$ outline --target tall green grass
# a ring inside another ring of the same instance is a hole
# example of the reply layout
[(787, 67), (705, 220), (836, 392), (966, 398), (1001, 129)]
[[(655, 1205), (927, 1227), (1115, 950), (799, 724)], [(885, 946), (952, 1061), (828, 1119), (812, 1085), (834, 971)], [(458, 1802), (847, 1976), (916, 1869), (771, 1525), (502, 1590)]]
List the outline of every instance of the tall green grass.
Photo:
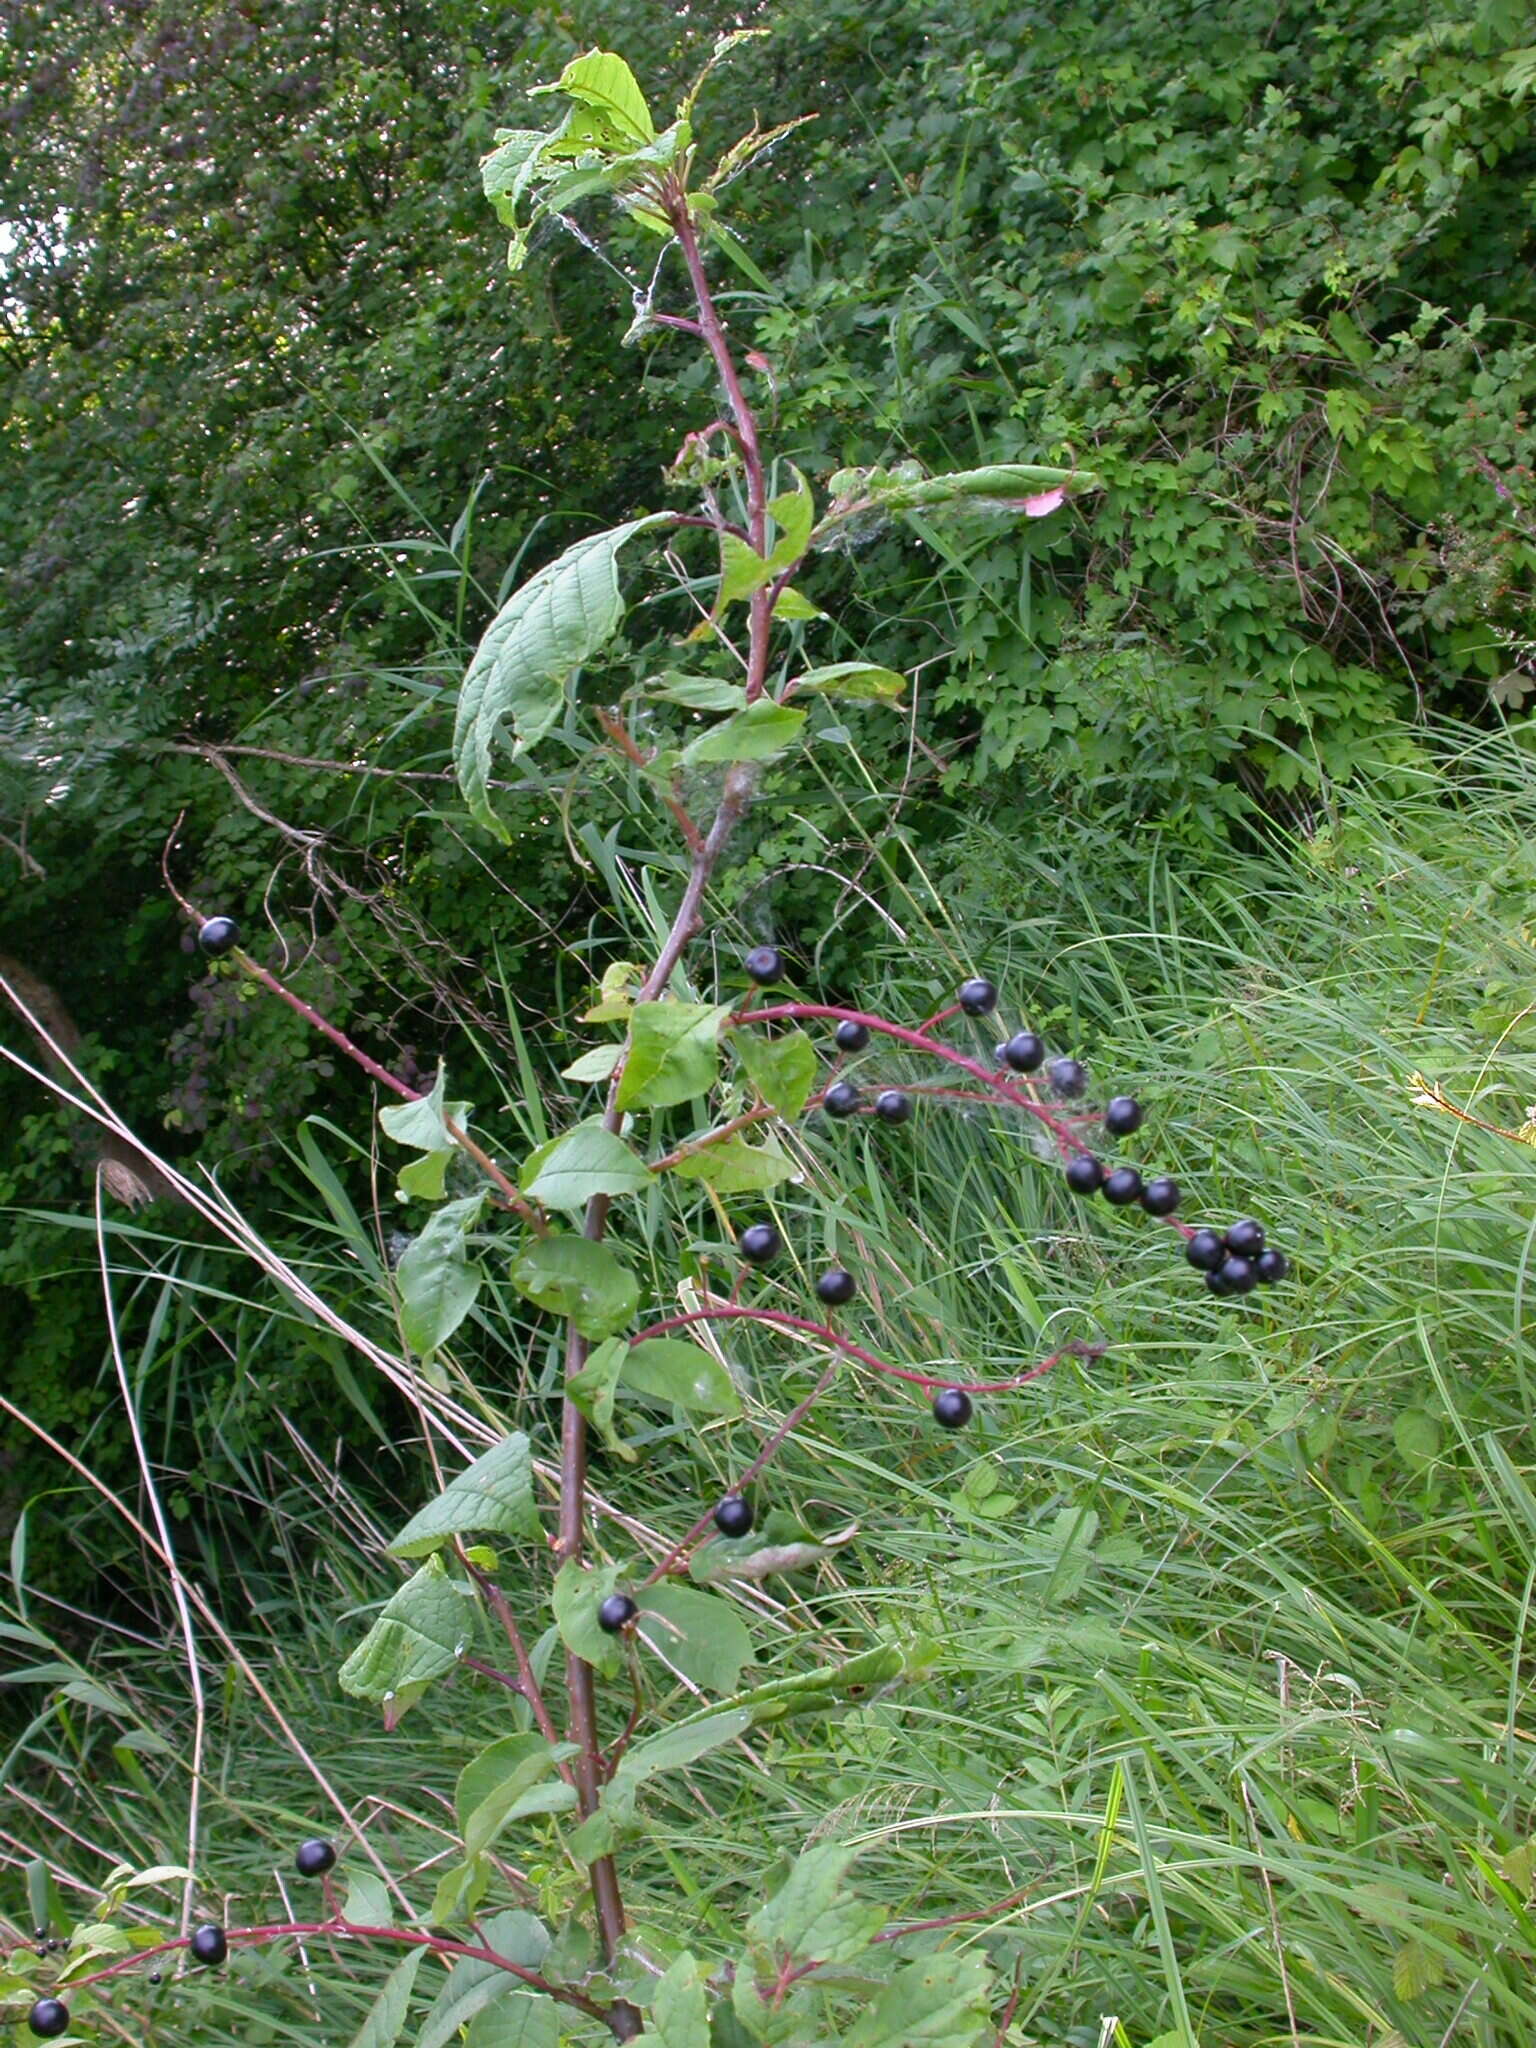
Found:
[[(1536, 1587), (1536, 1385), (1526, 1333), (1536, 1168), (1528, 1149), (1413, 1106), (1408, 1076), (1420, 1070), (1488, 1121), (1517, 1126), (1536, 1091), (1531, 910), (1536, 869), (1536, 771), (1521, 737), (1448, 735), (1385, 781), (1338, 792), (1310, 832), (1216, 860), (1107, 835), (968, 820), (925, 859), (894, 828), (881, 847), (880, 912), (857, 923), (862, 1001), (924, 1016), (970, 967), (995, 974), (1008, 1018), (1032, 1022), (1150, 1110), (1127, 1154), (1177, 1174), (1194, 1221), (1256, 1213), (1293, 1258), (1293, 1279), (1242, 1303), (1211, 1299), (1164, 1226), (1072, 1199), (1029, 1130), (994, 1109), (930, 1101), (901, 1133), (839, 1125), (802, 1134), (807, 1181), (779, 1206), (799, 1260), (763, 1287), (796, 1309), (817, 1261), (836, 1251), (866, 1282), (848, 1325), (885, 1353), (974, 1379), (1009, 1376), (1072, 1336), (1108, 1346), (992, 1403), (958, 1436), (934, 1431), (916, 1391), (848, 1371), (787, 1454), (770, 1491), (817, 1526), (858, 1532), (819, 1572), (754, 1594), (765, 1666), (787, 1668), (885, 1629), (933, 1639), (931, 1676), (828, 1721), (792, 1721), (661, 1785), (626, 1881), (641, 1944), (727, 1952), (780, 1855), (819, 1835), (862, 1843), (861, 1883), (905, 1919), (1002, 1909), (932, 1938), (984, 1942), (1019, 1992), (1006, 2039), (1020, 2048), (1268, 2048), (1523, 2048), (1535, 2035), (1527, 1631)], [(448, 1847), (446, 1804), (458, 1764), (509, 1722), (493, 1688), (461, 1678), (387, 1736), (336, 1691), (331, 1673), (392, 1583), (379, 1541), (415, 1504), (361, 1456), (293, 1433), (288, 1454), (246, 1450), (226, 1426), (220, 1479), (189, 1518), (187, 1564), (299, 1741), (287, 1742), (216, 1640), (204, 1642), (211, 1725), (199, 1865), (203, 1896), (241, 1918), (280, 1912), (292, 1841), (328, 1820), (318, 1770), (422, 1906)], [(6, 1860), (41, 1854), (85, 1897), (111, 1860), (178, 1862), (186, 1851), (188, 1704), (166, 1599), (153, 1580), (97, 1634), (29, 1593), (23, 1553), (4, 1607), (38, 1665), (7, 1757)], [(757, 1330), (729, 1339), (758, 1396), (749, 1418), (692, 1436), (658, 1416), (637, 1464), (598, 1463), (602, 1545), (678, 1530), (813, 1376), (809, 1356)], [(256, 1286), (114, 1239), (126, 1334), (146, 1395), (222, 1332), (266, 1375), (292, 1319)], [(316, 1952), (240, 1962), (218, 1999), (155, 2022), (157, 2043), (348, 2040), (376, 1978), (366, 1958)], [(294, 1161), (295, 1257), (385, 1337), (383, 1294), (367, 1282), (369, 1139), (315, 1130)], [(494, 1289), (463, 1347), (458, 1399), (490, 1428), (517, 1416), (548, 1442), (557, 1360), (517, 1298)], [(509, 1853), (508, 1899), (558, 1903), (564, 1882), (552, 1840), (534, 1830)], [(183, 1443), (154, 1439), (157, 1478), (195, 1467), (204, 1419), (185, 1406)], [(722, 1220), (696, 1208), (676, 1218), (692, 1258), (719, 1254)], [(396, 1434), (402, 1411), (359, 1363), (357, 1395)], [(32, 1549), (60, 1539), (58, 1505), (38, 1501), (26, 1523)], [(145, 1268), (187, 1280), (158, 1322)], [(869, 1053), (868, 1072), (911, 1079), (918, 1069)], [(528, 1074), (501, 1077), (526, 1120)], [(676, 1271), (658, 1257), (651, 1278), (664, 1300)]]

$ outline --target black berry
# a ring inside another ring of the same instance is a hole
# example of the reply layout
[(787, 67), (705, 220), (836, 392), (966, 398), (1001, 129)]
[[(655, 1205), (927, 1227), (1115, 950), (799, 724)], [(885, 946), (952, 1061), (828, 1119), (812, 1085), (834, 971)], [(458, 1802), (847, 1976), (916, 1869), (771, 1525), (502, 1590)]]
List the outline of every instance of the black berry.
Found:
[(1185, 1258), (1196, 1269), (1209, 1273), (1216, 1272), (1225, 1256), (1226, 1249), (1224, 1240), (1220, 1234), (1210, 1228), (1201, 1228), (1194, 1231), (1185, 1244)]
[(731, 1494), (722, 1498), (714, 1511), (713, 1519), (716, 1527), (726, 1538), (739, 1538), (748, 1534), (752, 1529), (754, 1518), (753, 1510), (749, 1502), (739, 1494)]
[(205, 921), (197, 933), (197, 942), (201, 950), (210, 957), (217, 958), (227, 955), (239, 943), (240, 931), (236, 922), (229, 917), (219, 916)]
[(998, 1049), (998, 1057), (1001, 1063), (1020, 1073), (1033, 1073), (1043, 1064), (1045, 1053), (1044, 1043), (1038, 1035), (1029, 1031), (1020, 1031)]
[(1225, 1291), (1236, 1294), (1250, 1292), (1258, 1283), (1258, 1272), (1253, 1260), (1229, 1253), (1217, 1271), (1225, 1286)]
[(1139, 1102), (1131, 1096), (1118, 1096), (1111, 1099), (1106, 1107), (1103, 1120), (1106, 1131), (1117, 1137), (1129, 1136), (1139, 1128), (1143, 1120), (1143, 1111)]
[(1262, 1250), (1254, 1264), (1260, 1283), (1268, 1284), (1284, 1279), (1289, 1271), (1289, 1263), (1285, 1255), (1276, 1248), (1271, 1247)]
[(933, 1399), (932, 1410), (935, 1420), (945, 1428), (954, 1429), (961, 1427), (970, 1419), (973, 1411), (970, 1397), (960, 1388), (946, 1388), (940, 1390)]
[(1264, 1249), (1265, 1237), (1262, 1227), (1257, 1221), (1249, 1218), (1240, 1220), (1229, 1227), (1226, 1233), (1226, 1240), (1229, 1251), (1246, 1259), (1256, 1258)]
[(870, 1030), (868, 1026), (855, 1020), (846, 1019), (838, 1023), (834, 1035), (835, 1043), (840, 1050), (851, 1053), (863, 1050), (870, 1043)]
[(758, 983), (769, 983), (781, 980), (784, 974), (784, 958), (777, 948), (766, 945), (754, 949), (745, 956), (743, 968), (750, 979)]
[(620, 1632), (634, 1620), (638, 1612), (637, 1604), (628, 1594), (614, 1593), (606, 1598), (600, 1605), (597, 1618), (600, 1628), (611, 1634)]
[(820, 1275), (815, 1282), (815, 1291), (822, 1302), (831, 1306), (841, 1306), (850, 1301), (857, 1291), (857, 1282), (852, 1274), (842, 1268), (832, 1268)]
[(776, 1226), (767, 1222), (759, 1222), (744, 1229), (738, 1238), (737, 1249), (742, 1259), (751, 1265), (764, 1265), (778, 1255), (782, 1248), (782, 1241)]
[(1205, 1285), (1213, 1295), (1221, 1297), (1229, 1296), (1235, 1291), (1229, 1283), (1224, 1270), (1225, 1254), (1223, 1254), (1223, 1265), (1205, 1272)]
[(1075, 1156), (1065, 1168), (1065, 1178), (1069, 1187), (1079, 1195), (1093, 1195), (1104, 1183), (1104, 1169), (1097, 1157), (1085, 1152)]
[(886, 1089), (877, 1095), (874, 1105), (875, 1113), (883, 1120), (892, 1124), (904, 1123), (912, 1113), (911, 1097), (899, 1089)]
[(1115, 1206), (1126, 1206), (1138, 1200), (1143, 1193), (1143, 1182), (1139, 1170), (1133, 1166), (1123, 1166), (1112, 1170), (1105, 1179), (1101, 1191), (1106, 1201)]
[(1076, 1098), (1084, 1093), (1087, 1081), (1086, 1070), (1080, 1062), (1068, 1057), (1060, 1057), (1050, 1062), (1047, 1071), (1051, 1086), (1057, 1094), (1065, 1098)]
[(314, 1838), (301, 1843), (295, 1854), (295, 1867), (300, 1875), (306, 1877), (318, 1877), (332, 1869), (337, 1861), (337, 1853), (333, 1843), (322, 1838)]
[(1149, 1214), (1160, 1217), (1170, 1215), (1178, 1208), (1181, 1197), (1181, 1191), (1177, 1182), (1169, 1176), (1159, 1176), (1146, 1183), (1140, 1198), (1142, 1206)]
[(228, 1947), (226, 1935), (221, 1927), (211, 1923), (201, 1925), (194, 1929), (189, 1940), (189, 1952), (197, 1962), (210, 1966), (222, 1964), (227, 1957)]
[(147, 1980), (151, 1986), (159, 1986), (163, 1981), (163, 1973), (157, 1970), (149, 1973)]
[(832, 1083), (824, 1093), (822, 1105), (828, 1115), (837, 1118), (847, 1117), (855, 1113), (861, 1105), (862, 1097), (860, 1090), (851, 1082), (845, 1080)]
[(990, 1013), (996, 1007), (997, 993), (995, 985), (985, 977), (974, 977), (964, 982), (958, 992), (958, 1000), (961, 1008), (967, 1015), (979, 1017)]
[(67, 2006), (57, 1998), (47, 1997), (35, 2002), (29, 2011), (27, 2023), (29, 2030), (34, 2036), (45, 2038), (55, 2038), (65, 2033), (69, 2025), (69, 2012)]

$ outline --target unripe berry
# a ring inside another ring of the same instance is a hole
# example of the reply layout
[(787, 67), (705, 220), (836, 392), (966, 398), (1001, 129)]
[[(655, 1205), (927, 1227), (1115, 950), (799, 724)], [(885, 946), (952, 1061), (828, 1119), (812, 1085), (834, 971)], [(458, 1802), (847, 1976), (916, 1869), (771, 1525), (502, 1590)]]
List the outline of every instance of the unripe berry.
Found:
[(1261, 1283), (1268, 1284), (1284, 1279), (1289, 1271), (1289, 1263), (1285, 1255), (1276, 1248), (1268, 1247), (1262, 1251), (1255, 1262), (1256, 1272)]
[(776, 947), (765, 945), (754, 949), (746, 955), (743, 961), (743, 968), (750, 979), (759, 984), (775, 982), (783, 978), (784, 970), (783, 956)]
[(844, 1080), (832, 1083), (823, 1094), (822, 1106), (828, 1115), (838, 1119), (855, 1114), (862, 1102), (861, 1091), (851, 1082)]
[(638, 1612), (637, 1604), (628, 1594), (614, 1593), (607, 1597), (600, 1605), (597, 1618), (600, 1627), (604, 1632), (612, 1634), (620, 1632), (634, 1620)]
[(1181, 1197), (1181, 1191), (1177, 1182), (1168, 1176), (1159, 1176), (1146, 1183), (1140, 1198), (1143, 1208), (1151, 1215), (1161, 1217), (1172, 1214), (1178, 1208)]
[(752, 1529), (754, 1518), (753, 1510), (749, 1502), (741, 1495), (731, 1494), (722, 1498), (714, 1511), (713, 1518), (716, 1527), (723, 1536), (734, 1539), (747, 1535)]
[(1255, 1219), (1247, 1218), (1232, 1224), (1225, 1233), (1228, 1250), (1245, 1259), (1256, 1258), (1265, 1247), (1265, 1235), (1262, 1227)]
[(1126, 1206), (1138, 1200), (1143, 1193), (1143, 1182), (1139, 1170), (1133, 1166), (1123, 1166), (1113, 1170), (1105, 1179), (1101, 1191), (1106, 1201), (1115, 1206)]
[(820, 1275), (815, 1282), (815, 1291), (822, 1302), (830, 1306), (841, 1306), (850, 1301), (857, 1291), (857, 1283), (852, 1273), (840, 1268), (832, 1268)]
[(1106, 1131), (1117, 1137), (1129, 1136), (1139, 1128), (1143, 1120), (1143, 1111), (1139, 1102), (1131, 1096), (1116, 1096), (1107, 1104), (1103, 1120)]
[(1086, 1070), (1079, 1061), (1066, 1057), (1060, 1057), (1050, 1062), (1047, 1072), (1052, 1087), (1058, 1095), (1069, 1099), (1079, 1097), (1084, 1093), (1087, 1081)]
[(194, 1960), (208, 1966), (217, 1966), (226, 1960), (228, 1949), (227, 1939), (223, 1929), (215, 1924), (206, 1923), (194, 1929), (189, 1940), (189, 1951)]
[(240, 931), (236, 921), (224, 915), (207, 920), (202, 924), (197, 935), (197, 942), (201, 950), (209, 957), (218, 958), (225, 956), (239, 943)]
[(755, 1266), (766, 1264), (779, 1254), (782, 1248), (782, 1240), (776, 1227), (768, 1222), (760, 1222), (749, 1226), (740, 1234), (737, 1244), (738, 1253), (744, 1261)]
[(33, 2004), (28, 2015), (27, 2025), (32, 2035), (43, 2038), (55, 2038), (65, 2033), (69, 2025), (69, 2014), (67, 2006), (56, 1998), (48, 1997), (39, 2000)]
[(864, 1023), (849, 1019), (838, 1022), (834, 1035), (835, 1043), (841, 1051), (852, 1053), (863, 1050), (870, 1042), (870, 1029)]
[(964, 982), (958, 992), (958, 1000), (961, 1008), (968, 1015), (978, 1017), (988, 1014), (995, 1008), (997, 1000), (997, 989), (991, 981), (983, 977), (974, 977)]
[(912, 1112), (911, 1098), (899, 1089), (886, 1089), (877, 1095), (874, 1105), (876, 1115), (888, 1123), (900, 1124), (908, 1120)]
[(1038, 1035), (1030, 1031), (1020, 1031), (998, 1049), (999, 1062), (1022, 1074), (1035, 1072), (1043, 1063), (1045, 1055), (1044, 1043)]
[(1084, 1152), (1077, 1155), (1067, 1164), (1064, 1176), (1071, 1191), (1081, 1195), (1093, 1195), (1104, 1183), (1104, 1169), (1101, 1162), (1093, 1154)]
[(961, 1388), (943, 1388), (935, 1395), (932, 1405), (932, 1412), (936, 1421), (946, 1428), (955, 1429), (963, 1426), (971, 1417), (973, 1411), (971, 1399)]
[(318, 1877), (333, 1869), (337, 1860), (336, 1849), (331, 1842), (322, 1838), (313, 1838), (301, 1843), (295, 1854), (295, 1867), (300, 1875), (306, 1877)]
[(1194, 1231), (1185, 1244), (1185, 1257), (1193, 1267), (1207, 1273), (1215, 1272), (1220, 1266), (1226, 1254), (1225, 1241), (1219, 1233), (1209, 1228), (1201, 1228)]

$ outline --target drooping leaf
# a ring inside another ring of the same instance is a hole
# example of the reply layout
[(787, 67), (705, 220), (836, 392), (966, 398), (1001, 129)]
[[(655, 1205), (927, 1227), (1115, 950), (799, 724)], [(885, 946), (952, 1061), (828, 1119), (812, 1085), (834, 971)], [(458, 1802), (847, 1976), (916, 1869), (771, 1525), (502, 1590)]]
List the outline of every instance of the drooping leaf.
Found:
[(609, 1446), (631, 1461), (635, 1454), (618, 1442), (612, 1425), (618, 1380), (628, 1354), (628, 1345), (623, 1338), (611, 1338), (591, 1348), (582, 1370), (566, 1380), (566, 1393), (597, 1430)]
[(718, 1076), (720, 1028), (732, 1006), (659, 1001), (636, 1004), (631, 1016), (629, 1048), (617, 1098), (619, 1108), (643, 1107), (655, 1109), (674, 1105), (707, 1093)]
[(615, 1196), (640, 1192), (650, 1184), (652, 1176), (637, 1154), (622, 1139), (605, 1129), (599, 1118), (587, 1119), (535, 1150), (524, 1163), (519, 1177), (522, 1191), (548, 1208), (566, 1210), (581, 1210), (595, 1193)]
[(798, 1177), (800, 1169), (783, 1153), (773, 1136), (756, 1146), (738, 1135), (687, 1153), (668, 1169), (679, 1177), (704, 1181), (722, 1195), (758, 1191)]
[(906, 678), (896, 671), (862, 662), (845, 662), (814, 669), (795, 679), (794, 690), (797, 695), (810, 693), (866, 700), (890, 700), (901, 696), (906, 687)]
[(594, 49), (572, 60), (554, 83), (532, 88), (530, 97), (560, 93), (600, 112), (627, 141), (649, 143), (656, 137), (654, 123), (636, 79), (628, 64), (614, 53)]
[(446, 1069), (440, 1062), (432, 1091), (414, 1100), (386, 1106), (379, 1111), (379, 1122), (385, 1133), (395, 1141), (426, 1153), (453, 1149), (454, 1142), (444, 1118), (450, 1118), (462, 1127), (470, 1120), (471, 1104), (466, 1101), (449, 1102), (445, 1099)]
[(674, 1959), (656, 1987), (644, 2033), (638, 2038), (652, 2048), (710, 2048), (710, 2029), (703, 1967), (693, 1955), (685, 1951)]
[(804, 1529), (793, 1515), (776, 1508), (746, 1536), (733, 1539), (717, 1536), (695, 1547), (689, 1559), (689, 1574), (697, 1584), (735, 1578), (757, 1580), (807, 1568), (854, 1539), (859, 1529), (856, 1522), (819, 1538)]
[(730, 1693), (738, 1682), (742, 1668), (753, 1659), (751, 1637), (736, 1607), (718, 1596), (671, 1583), (661, 1583), (635, 1595), (641, 1608), (635, 1627), (639, 1639), (670, 1666), (705, 1691), (721, 1694)]
[(612, 1564), (589, 1569), (573, 1558), (562, 1565), (553, 1582), (551, 1598), (557, 1628), (567, 1648), (608, 1677), (616, 1676), (623, 1666), (624, 1652), (618, 1637), (601, 1630), (597, 1618), (600, 1604), (624, 1582), (623, 1568)]
[(733, 1047), (758, 1095), (785, 1119), (791, 1122), (800, 1115), (815, 1083), (820, 1063), (810, 1036), (797, 1027), (777, 1039), (768, 1039), (747, 1030), (733, 1036)]
[(492, 1847), (506, 1826), (527, 1815), (568, 1811), (575, 1803), (575, 1789), (556, 1774), (560, 1760), (576, 1752), (572, 1744), (552, 1745), (540, 1735), (520, 1734), (503, 1738), (479, 1754), (460, 1774), (455, 1799), (466, 1857), (482, 1856)]
[[(459, 2030), (485, 2008), (503, 1997), (526, 1995), (516, 1978), (493, 1963), (465, 1957), (454, 1964), (426, 2018), (414, 2048), (445, 2048), (458, 2037)], [(513, 1910), (497, 1914), (482, 1923), (479, 1931), (487, 1948), (524, 1968), (537, 1969), (549, 1947), (549, 1935), (542, 1922), (531, 1913)]]
[(548, 1994), (521, 1989), (509, 1989), (503, 1996), (477, 2013), (470, 2022), (465, 2048), (557, 2048), (561, 2037), (559, 2006)]
[(689, 765), (727, 763), (770, 758), (794, 744), (807, 715), (804, 711), (761, 698), (689, 743), (682, 756)]
[(692, 1341), (657, 1336), (629, 1348), (619, 1375), (622, 1390), (639, 1396), (676, 1405), (698, 1412), (734, 1417), (741, 1413), (741, 1396), (728, 1371), (717, 1358)]
[(802, 1852), (779, 1888), (747, 1923), (748, 1941), (772, 1960), (801, 1957), (833, 1962), (850, 1960), (862, 1954), (888, 1917), (883, 1909), (852, 1894), (846, 1884), (847, 1873), (859, 1851), (844, 1844), (824, 1843)]
[(447, 1577), (442, 1557), (434, 1555), (391, 1596), (362, 1641), (342, 1665), (337, 1678), (343, 1690), (352, 1696), (387, 1703), (410, 1688), (418, 1690), (453, 1668), (474, 1633), (475, 1613), (464, 1589)]
[(397, 1175), (397, 1188), (402, 1199), (439, 1203), (445, 1195), (447, 1170), (453, 1155), (452, 1147), (425, 1153), (401, 1168)]
[(562, 1077), (589, 1085), (608, 1081), (623, 1055), (623, 1044), (615, 1043), (596, 1047), (583, 1054), (562, 1072)]
[(528, 1240), (513, 1263), (510, 1277), (519, 1292), (544, 1310), (570, 1319), (583, 1336), (597, 1340), (608, 1337), (632, 1319), (639, 1299), (639, 1286), (634, 1276), (607, 1245), (574, 1234), (553, 1233)]
[(549, 732), (562, 714), (568, 677), (606, 643), (621, 622), (624, 607), (617, 580), (616, 559), (623, 544), (657, 521), (648, 516), (578, 541), (509, 597), (482, 638), (460, 688), (455, 727), (454, 754), (460, 788), (475, 819), (506, 842), (509, 836), (491, 806), (489, 786), (493, 754), (511, 725), (514, 755), (528, 750)]
[(486, 1895), (495, 1872), (491, 1859), (484, 1855), (473, 1855), (459, 1860), (440, 1870), (430, 1909), (429, 1917), (432, 1924), (449, 1926), (466, 1922), (472, 1919)]
[(718, 712), (739, 710), (745, 706), (745, 685), (722, 679), (669, 672), (652, 679), (645, 684), (645, 695), (656, 700), (674, 703), (691, 710)]
[(407, 1561), (427, 1556), (449, 1543), (454, 1536), (477, 1533), (536, 1540), (541, 1530), (532, 1490), (531, 1446), (526, 1434), (511, 1432), (454, 1479), (439, 1496), (422, 1508), (388, 1546), (390, 1553)]
[(350, 2044), (350, 2048), (395, 2048), (403, 2029), (416, 1976), (426, 1953), (424, 1948), (416, 1948), (408, 1953), (390, 1973), (362, 2025)]
[(777, 575), (792, 567), (806, 551), (814, 522), (814, 499), (809, 485), (799, 470), (790, 466), (794, 482), (790, 490), (777, 495), (769, 501), (768, 510), (781, 531), (768, 558), (771, 572)]
[(468, 1259), (464, 1241), (485, 1207), (483, 1194), (448, 1203), (435, 1212), (398, 1262), (396, 1279), (400, 1294), (400, 1324), (407, 1343), (420, 1356), (427, 1357), (449, 1339), (472, 1307), (484, 1278), (480, 1267)]
[(988, 1963), (984, 1955), (974, 1949), (963, 1952), (943, 1952), (915, 1960), (900, 1968), (845, 2037), (849, 2048), (978, 2048), (978, 2043), (992, 2038)]

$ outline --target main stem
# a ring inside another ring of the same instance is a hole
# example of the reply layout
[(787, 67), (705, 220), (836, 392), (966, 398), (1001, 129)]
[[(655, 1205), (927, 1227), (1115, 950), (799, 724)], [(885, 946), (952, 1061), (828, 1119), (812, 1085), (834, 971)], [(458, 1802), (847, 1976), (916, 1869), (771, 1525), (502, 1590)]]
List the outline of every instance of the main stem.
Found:
[[(734, 418), (746, 476), (751, 541), (762, 553), (767, 533), (766, 488), (755, 418), (745, 395), (706, 276), (686, 196), (679, 188), (670, 195), (669, 210), (699, 310), (699, 329), (711, 353)], [(693, 847), (687, 885), (662, 945), (636, 1000), (652, 1002), (662, 996), (689, 940), (701, 926), (705, 893), (728, 839), (749, 804), (757, 773), (749, 763), (728, 767), (717, 811), (706, 833)], [(598, 1731), (594, 1667), (571, 1651), (565, 1660), (570, 1736), (578, 1752), (573, 1764), (580, 1816), (585, 1817), (597, 1809), (607, 1769)], [(557, 1551), (562, 1566), (583, 1557), (586, 1530), (587, 1424), (579, 1407), (569, 1397), (563, 1403), (560, 1500)], [(606, 1957), (611, 1960), (625, 1938), (626, 1922), (616, 1865), (609, 1855), (590, 1864), (589, 1876), (598, 1930)], [(772, 597), (758, 592), (749, 614), (748, 696), (760, 695), (766, 678)], [(612, 2005), (607, 2019), (617, 2039), (627, 2042), (642, 2031), (643, 2015), (626, 2000)], [(594, 1243), (603, 1237), (608, 1223), (609, 1197), (592, 1196), (584, 1214), (583, 1235)], [(565, 1357), (567, 1382), (584, 1368), (588, 1341), (569, 1323)], [(604, 1129), (617, 1134), (623, 1121), (617, 1098), (622, 1064), (611, 1081), (603, 1119)]]

